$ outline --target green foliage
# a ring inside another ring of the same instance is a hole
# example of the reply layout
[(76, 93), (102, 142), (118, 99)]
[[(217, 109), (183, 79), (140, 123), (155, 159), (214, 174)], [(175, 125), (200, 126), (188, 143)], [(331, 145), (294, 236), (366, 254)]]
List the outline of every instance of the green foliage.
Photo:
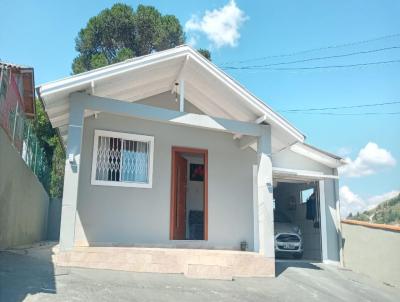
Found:
[(352, 217), (353, 220), (366, 221), (368, 221), (366, 222), (370, 221), (369, 216), (364, 212), (365, 213), (360, 213), (358, 211), (356, 215)]
[(197, 49), (197, 51), (201, 54), (207, 59), (211, 61), (211, 54), (209, 50), (200, 48), (201, 49)]
[(163, 16), (156, 8), (150, 6), (138, 5), (136, 13), (131, 6), (119, 3), (112, 6), (111, 9), (106, 9), (102, 11), (96, 16), (90, 18), (85, 28), (81, 29), (76, 40), (76, 50), (80, 53), (74, 60), (72, 66), (73, 73), (78, 73), (125, 60), (131, 57), (145, 55), (155, 51), (167, 49), (184, 43), (185, 37), (181, 26), (178, 19), (174, 16), (168, 15)]
[(48, 163), (51, 168), (49, 192), (51, 197), (62, 197), (63, 179), (64, 175), (65, 155), (64, 150), (59, 137), (56, 131), (52, 127), (44, 110), (42, 103), (37, 98), (35, 102), (36, 116), (33, 126), (34, 131), (41, 145), (44, 149)]
[(133, 57), (134, 55), (132, 50), (128, 48), (123, 48), (119, 51), (118, 51), (117, 55), (114, 61), (114, 63), (124, 61), (128, 59)]
[(108, 65), (108, 62), (106, 56), (102, 53), (98, 53), (100, 54), (96, 54), (92, 55), (90, 62), (90, 66), (94, 69), (106, 66)]
[(400, 225), (400, 193), (399, 195), (389, 200), (385, 201), (381, 203), (375, 208), (371, 210), (361, 213), (357, 213), (355, 216), (351, 216), (351, 212), (347, 218), (351, 219), (363, 221), (368, 221), (374, 223), (387, 224)]

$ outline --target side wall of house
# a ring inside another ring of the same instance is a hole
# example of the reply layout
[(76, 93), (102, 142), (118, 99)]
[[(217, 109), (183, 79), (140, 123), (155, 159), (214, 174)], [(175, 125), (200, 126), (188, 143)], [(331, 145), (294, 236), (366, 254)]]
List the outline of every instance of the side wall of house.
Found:
[[(321, 223), (321, 232), (326, 232), (326, 254), (324, 260), (328, 260), (337, 262), (340, 261), (340, 246), (339, 242), (341, 234), (340, 233), (340, 218), (338, 214), (339, 200), (337, 189), (339, 184), (338, 180), (328, 179), (323, 181), (323, 189), (324, 197), (321, 193), (321, 198), (324, 198), (325, 202), (325, 207), (321, 201), (321, 215), (325, 214), (325, 229)], [(274, 167), (292, 169), (304, 170), (320, 172), (329, 175), (336, 175), (336, 169), (333, 169), (319, 163), (289, 150), (284, 150), (272, 156), (272, 162)]]
[(10, 140), (2, 128), (0, 128), (0, 249), (29, 244), (46, 239), (47, 218), (49, 198), (42, 185), (34, 174), (11, 144)]
[[(253, 193), (252, 170), (257, 160), (256, 153), (251, 150), (241, 151), (230, 134), (194, 128), (161, 123), (100, 113), (97, 119), (90, 117), (85, 119), (81, 160), (75, 239), (75, 245), (106, 245), (110, 244), (123, 245), (170, 245), (169, 236), (170, 213), (171, 165), (171, 146), (179, 146), (208, 149), (208, 241), (200, 243), (205, 247), (235, 249), (239, 249), (241, 241), (247, 241), (251, 250), (253, 246)], [(152, 189), (103, 186), (90, 185), (94, 130), (99, 129), (148, 135), (154, 136), (154, 152), (153, 185)]]

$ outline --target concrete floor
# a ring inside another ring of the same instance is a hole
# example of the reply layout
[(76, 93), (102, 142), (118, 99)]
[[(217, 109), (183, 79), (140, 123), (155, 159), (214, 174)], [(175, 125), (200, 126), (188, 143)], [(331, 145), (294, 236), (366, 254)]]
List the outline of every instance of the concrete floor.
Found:
[(243, 278), (232, 281), (221, 281), (188, 279), (181, 275), (150, 274), (88, 269), (53, 267), (49, 247), (43, 247), (40, 253), (33, 252), (23, 249), (15, 251), (0, 252), (0, 302), (29, 301), (144, 301), (299, 301), (400, 301), (400, 289), (380, 283), (362, 275), (346, 270), (340, 269), (327, 265), (296, 261), (277, 261), (277, 268), (278, 278)]

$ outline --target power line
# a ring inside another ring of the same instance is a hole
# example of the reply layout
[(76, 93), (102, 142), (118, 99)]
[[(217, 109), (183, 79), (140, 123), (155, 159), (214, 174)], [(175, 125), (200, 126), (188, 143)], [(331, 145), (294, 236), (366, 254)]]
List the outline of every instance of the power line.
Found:
[(325, 50), (340, 48), (345, 47), (358, 45), (373, 42), (391, 38), (398, 37), (400, 36), (400, 33), (394, 33), (396, 34), (392, 34), (378, 37), (370, 39), (357, 41), (353, 42), (334, 45), (323, 47), (316, 48), (289, 53), (285, 54), (273, 55), (255, 58), (238, 61), (233, 61), (222, 63), (223, 64), (237, 64), (263, 60), (268, 59), (286, 57), (304, 54), (318, 51)]
[(311, 115), (328, 115), (347, 116), (353, 116), (372, 115), (399, 115), (400, 113), (400, 112), (372, 112), (354, 113), (344, 113), (326, 112), (287, 112), (290, 113), (306, 114)]
[(383, 48), (364, 51), (361, 51), (343, 54), (339, 55), (335, 55), (318, 57), (310, 58), (299, 60), (284, 62), (273, 63), (260, 65), (240, 66), (222, 66), (222, 68), (233, 69), (239, 67), (245, 69), (255, 69), (272, 66), (300, 63), (319, 60), (338, 58), (352, 56), (356, 55), (373, 53), (378, 52), (395, 49), (399, 49), (400, 47), (400, 46), (393, 46), (391, 47), (387, 47)]
[(316, 111), (333, 110), (350, 109), (368, 107), (383, 106), (387, 105), (400, 104), (400, 101), (393, 101), (391, 102), (386, 102), (369, 104), (365, 104), (348, 106), (325, 107), (319, 108), (312, 108), (296, 109), (278, 110), (278, 112), (297, 112)]
[(221, 69), (230, 70), (309, 70), (320, 69), (341, 68), (349, 68), (365, 66), (373, 65), (377, 65), (395, 63), (400, 63), (400, 58), (399, 60), (379, 61), (375, 62), (359, 63), (356, 64), (338, 65), (314, 66), (308, 67), (285, 67), (273, 68), (269, 67), (261, 68), (236, 67), (224, 67)]

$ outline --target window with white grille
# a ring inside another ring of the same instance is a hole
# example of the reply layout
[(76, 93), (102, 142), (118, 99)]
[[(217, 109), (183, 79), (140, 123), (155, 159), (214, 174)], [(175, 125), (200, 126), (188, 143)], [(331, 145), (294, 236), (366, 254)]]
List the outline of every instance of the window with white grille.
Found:
[(92, 184), (97, 185), (125, 186), (150, 188), (152, 184), (153, 152), (154, 137), (149, 136), (125, 133), (121, 133), (99, 130), (95, 130), (92, 169)]

